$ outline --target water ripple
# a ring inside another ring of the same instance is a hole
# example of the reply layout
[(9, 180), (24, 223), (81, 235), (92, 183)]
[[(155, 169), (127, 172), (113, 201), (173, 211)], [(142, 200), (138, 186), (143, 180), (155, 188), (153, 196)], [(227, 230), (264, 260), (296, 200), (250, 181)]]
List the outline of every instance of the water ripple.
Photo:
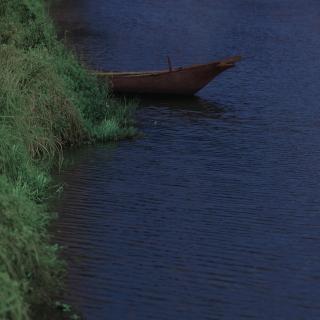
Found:
[(224, 74), (194, 98), (144, 97), (137, 117), (139, 129), (145, 133), (144, 138), (113, 145), (89, 147), (73, 152), (66, 158), (72, 163), (59, 176), (65, 186), (65, 192), (56, 209), (60, 216), (56, 226), (55, 239), (65, 247), (63, 254), (69, 263), (65, 300), (77, 306), (88, 319), (153, 319), (157, 320), (190, 319), (298, 319), (315, 320), (320, 318), (320, 232), (320, 178), (319, 67), (316, 63), (319, 52), (319, 2), (314, 0), (254, 1), (222, 0), (133, 1), (66, 0), (56, 10), (61, 29), (75, 25), (69, 39), (86, 62), (102, 69), (140, 69), (165, 68), (164, 57), (169, 54), (175, 64), (202, 62), (220, 56), (242, 53), (247, 58), (234, 69)]

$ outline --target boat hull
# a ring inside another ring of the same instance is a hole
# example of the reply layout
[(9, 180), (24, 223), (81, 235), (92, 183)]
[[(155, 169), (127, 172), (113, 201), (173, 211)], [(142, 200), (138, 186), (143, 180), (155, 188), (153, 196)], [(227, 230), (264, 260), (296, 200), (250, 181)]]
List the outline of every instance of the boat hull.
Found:
[(230, 68), (234, 67), (235, 63), (240, 60), (240, 57), (233, 57), (227, 59), (200, 65), (194, 65), (189, 67), (155, 72), (117, 73), (101, 72), (97, 73), (98, 77), (103, 77), (114, 92), (123, 93), (137, 93), (142, 94), (146, 93), (163, 94), (193, 95), (214, 79), (217, 75)]

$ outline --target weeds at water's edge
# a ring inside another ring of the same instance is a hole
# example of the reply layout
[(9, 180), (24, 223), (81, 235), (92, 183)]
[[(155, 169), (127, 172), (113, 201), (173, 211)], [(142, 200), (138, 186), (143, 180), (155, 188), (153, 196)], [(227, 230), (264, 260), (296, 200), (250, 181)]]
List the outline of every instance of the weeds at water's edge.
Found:
[(50, 242), (47, 228), (53, 216), (48, 210), (44, 202), (48, 195), (51, 181), (50, 172), (53, 164), (63, 160), (62, 151), (65, 147), (95, 141), (113, 141), (132, 136), (136, 133), (132, 121), (132, 108), (128, 105), (111, 98), (106, 88), (84, 69), (56, 38), (55, 31), (45, 11), (43, 0), (0, 0), (0, 60), (1, 64), (0, 81), (0, 289), (0, 319), (33, 319), (32, 313), (35, 305), (53, 304), (52, 298), (61, 288), (64, 265), (58, 258), (59, 248)]

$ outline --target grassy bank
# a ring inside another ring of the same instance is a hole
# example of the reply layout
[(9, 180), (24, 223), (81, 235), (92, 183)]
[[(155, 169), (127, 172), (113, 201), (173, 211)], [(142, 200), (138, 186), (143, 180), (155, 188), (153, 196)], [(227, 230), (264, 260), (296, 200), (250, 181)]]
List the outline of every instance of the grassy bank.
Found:
[(0, 319), (32, 319), (32, 311), (35, 305), (49, 303), (52, 297), (59, 289), (62, 265), (57, 256), (57, 247), (51, 243), (47, 231), (48, 224), (51, 219), (45, 204), (47, 195), (53, 191), (50, 187), (50, 169), (61, 158), (63, 147), (74, 145), (79, 145), (85, 142), (115, 140), (134, 135), (134, 130), (131, 126), (130, 108), (112, 99), (105, 88), (84, 70), (75, 59), (56, 38), (55, 31), (46, 14), (43, 0), (0, 0), (0, 60), (1, 64), (0, 81)]

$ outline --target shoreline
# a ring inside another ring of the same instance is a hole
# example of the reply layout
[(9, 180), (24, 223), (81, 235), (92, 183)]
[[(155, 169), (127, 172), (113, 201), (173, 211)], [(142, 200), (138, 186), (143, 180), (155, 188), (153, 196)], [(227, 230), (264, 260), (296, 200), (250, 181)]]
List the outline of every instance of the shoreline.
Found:
[[(125, 138), (133, 137), (136, 133), (132, 119), (133, 107), (114, 99), (105, 87), (82, 66), (73, 55), (57, 38), (55, 29), (42, 0), (31, 0), (27, 2), (16, 0), (5, 0), (0, 5), (0, 59), (4, 62), (0, 82), (0, 129), (1, 135), (0, 166), (0, 286), (2, 291), (0, 295), (0, 319), (32, 319), (38, 306), (54, 306), (54, 296), (62, 289), (63, 275), (66, 267), (59, 257), (59, 247), (51, 243), (48, 229), (50, 222), (54, 217), (48, 208), (48, 200), (57, 193), (57, 185), (53, 187), (50, 172), (63, 158), (63, 150), (68, 147), (88, 143), (114, 141)], [(62, 304), (58, 308), (69, 309)]]

